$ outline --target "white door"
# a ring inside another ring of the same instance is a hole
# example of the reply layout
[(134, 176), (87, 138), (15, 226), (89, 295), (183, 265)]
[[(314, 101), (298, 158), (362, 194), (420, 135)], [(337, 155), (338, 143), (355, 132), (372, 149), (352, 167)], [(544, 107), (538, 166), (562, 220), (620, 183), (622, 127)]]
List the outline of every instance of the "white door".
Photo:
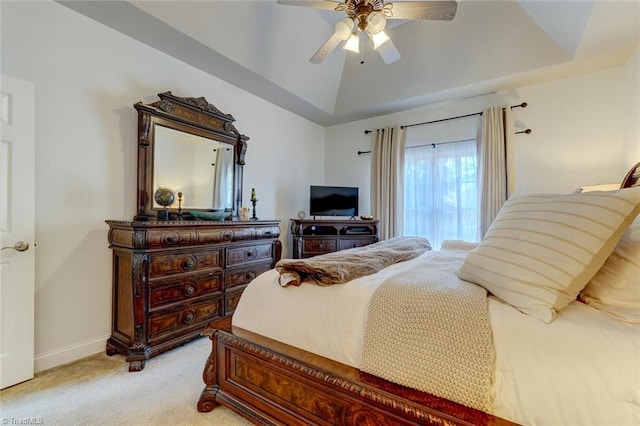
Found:
[(35, 195), (34, 120), (34, 87), (32, 83), (2, 75), (0, 81), (0, 248), (0, 332), (0, 388), (4, 388), (33, 378), (34, 368), (34, 228)]

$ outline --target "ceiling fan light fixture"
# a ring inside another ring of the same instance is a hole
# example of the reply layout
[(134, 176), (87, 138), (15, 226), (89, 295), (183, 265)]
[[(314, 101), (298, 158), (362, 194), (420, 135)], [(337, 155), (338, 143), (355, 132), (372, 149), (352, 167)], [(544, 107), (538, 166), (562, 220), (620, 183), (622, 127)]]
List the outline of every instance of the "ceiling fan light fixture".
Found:
[(335, 34), (343, 40), (347, 40), (352, 34), (354, 29), (355, 23), (353, 19), (348, 17), (336, 23), (334, 29)]
[(367, 17), (367, 24), (366, 28), (369, 33), (373, 35), (383, 31), (386, 25), (387, 19), (381, 11), (372, 11)]
[(388, 19), (399, 20), (435, 20), (450, 21), (455, 17), (458, 3), (454, 0), (415, 0), (392, 2), (394, 0), (277, 0), (278, 4), (310, 7), (320, 9), (345, 12), (348, 17), (335, 25), (335, 31), (310, 59), (311, 63), (319, 64), (345, 40), (343, 49), (360, 54), (359, 32), (365, 33), (373, 40), (374, 48), (386, 64), (390, 64), (400, 59), (400, 54), (394, 43), (384, 31)]
[(354, 53), (359, 53), (359, 41), (360, 41), (358, 36), (355, 32), (351, 34), (351, 35), (342, 49), (350, 51)]
[(373, 43), (373, 47), (376, 51), (380, 46), (384, 44), (390, 40), (389, 36), (387, 35), (385, 31), (380, 31), (380, 32), (373, 34), (371, 34), (371, 39)]

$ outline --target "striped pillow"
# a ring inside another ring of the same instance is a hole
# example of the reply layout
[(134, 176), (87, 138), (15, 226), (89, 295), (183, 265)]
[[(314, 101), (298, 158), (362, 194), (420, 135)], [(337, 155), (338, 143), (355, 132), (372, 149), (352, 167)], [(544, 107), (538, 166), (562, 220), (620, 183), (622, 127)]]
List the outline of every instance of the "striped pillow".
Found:
[(640, 324), (640, 217), (638, 217), (623, 234), (616, 247), (603, 266), (580, 293), (580, 299), (586, 303), (611, 315), (621, 321)]
[(628, 188), (614, 191), (558, 195), (553, 194), (518, 196), (513, 196), (505, 203), (479, 246), (470, 251), (458, 272), (459, 278), (478, 284), (496, 296), (523, 312), (548, 323), (552, 320), (557, 312), (573, 301), (611, 254), (622, 234), (640, 211), (640, 188)]

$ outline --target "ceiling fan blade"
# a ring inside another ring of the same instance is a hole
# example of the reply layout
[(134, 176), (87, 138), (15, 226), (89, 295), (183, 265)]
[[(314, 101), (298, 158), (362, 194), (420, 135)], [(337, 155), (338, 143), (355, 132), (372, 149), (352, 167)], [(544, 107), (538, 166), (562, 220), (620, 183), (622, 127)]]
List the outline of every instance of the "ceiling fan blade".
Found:
[(454, 19), (457, 9), (457, 1), (408, 1), (406, 2), (388, 3), (384, 5), (382, 10), (387, 18), (396, 19), (445, 20), (448, 21)]
[(310, 7), (320, 9), (342, 11), (340, 10), (345, 10), (345, 6), (344, 2), (328, 0), (277, 0), (278, 4), (286, 5)]
[(400, 59), (400, 54), (398, 50), (393, 43), (391, 39), (382, 44), (376, 49), (379, 54), (385, 63), (386, 64), (390, 64)]
[(309, 62), (316, 64), (321, 63), (343, 40), (338, 34), (334, 33), (318, 50), (310, 59)]

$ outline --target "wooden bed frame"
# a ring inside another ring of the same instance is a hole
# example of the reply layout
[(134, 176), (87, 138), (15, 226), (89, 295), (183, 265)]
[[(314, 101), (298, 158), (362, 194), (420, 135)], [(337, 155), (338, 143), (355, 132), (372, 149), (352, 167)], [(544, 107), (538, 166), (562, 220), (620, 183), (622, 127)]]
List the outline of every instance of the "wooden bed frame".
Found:
[(231, 333), (220, 330), (209, 329), (205, 332), (212, 340), (212, 351), (204, 367), (203, 378), (206, 385), (200, 396), (198, 407), (199, 412), (208, 412), (221, 403), (256, 424), (308, 425), (312, 424), (325, 425), (509, 425), (513, 423), (435, 396), (391, 383), (348, 366), (233, 326)]
[(632, 167), (627, 174), (623, 180), (622, 185), (621, 183), (621, 188), (624, 188), (636, 186), (640, 186), (640, 162)]
[[(513, 423), (442, 398), (391, 383), (348, 366), (233, 326), (230, 332), (208, 328), (205, 332), (212, 340), (212, 351), (206, 363), (203, 374), (205, 386), (198, 403), (198, 411), (207, 412), (222, 404), (256, 424), (310, 425), (405, 425), (409, 424), (434, 425), (508, 425)], [(640, 162), (625, 175), (621, 188), (640, 185)]]

